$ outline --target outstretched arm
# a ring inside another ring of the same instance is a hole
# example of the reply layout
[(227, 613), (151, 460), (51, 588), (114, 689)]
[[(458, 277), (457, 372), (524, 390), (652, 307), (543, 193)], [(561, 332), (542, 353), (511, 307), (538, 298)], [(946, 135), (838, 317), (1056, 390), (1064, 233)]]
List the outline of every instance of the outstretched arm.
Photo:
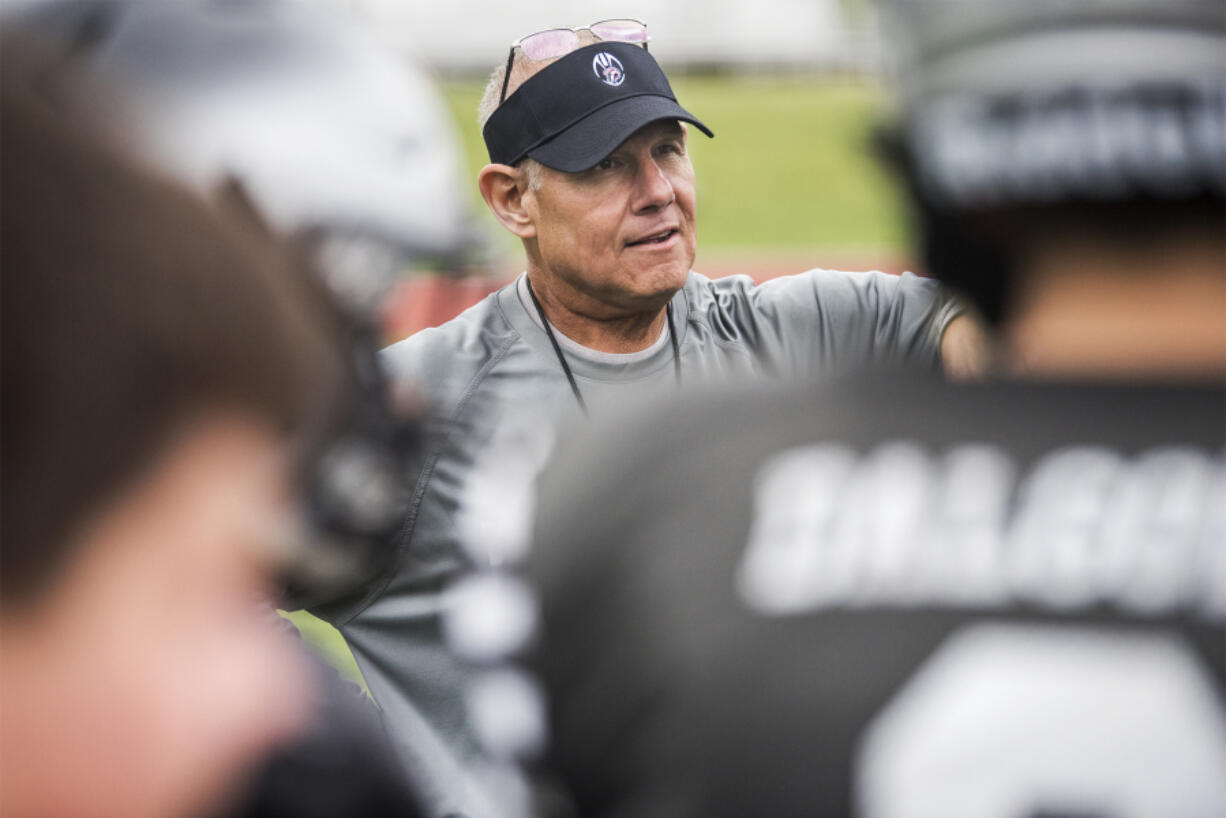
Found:
[(947, 379), (953, 381), (962, 381), (973, 380), (983, 377), (987, 372), (989, 360), (989, 342), (986, 328), (980, 318), (972, 312), (967, 311), (960, 314), (949, 323), (942, 335), (940, 349), (942, 369)]

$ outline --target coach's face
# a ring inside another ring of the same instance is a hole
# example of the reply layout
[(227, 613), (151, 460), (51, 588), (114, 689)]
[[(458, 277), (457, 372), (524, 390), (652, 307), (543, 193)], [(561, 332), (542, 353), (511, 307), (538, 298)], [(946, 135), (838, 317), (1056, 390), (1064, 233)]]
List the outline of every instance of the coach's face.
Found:
[(696, 204), (693, 166), (688, 155), (685, 129), (677, 121), (658, 121), (644, 126), (592, 169), (571, 174), (544, 168), (541, 186), (525, 195), (524, 205), (535, 232), (526, 243), (531, 264), (560, 283), (610, 308), (610, 314), (659, 307), (684, 285), (696, 253)]

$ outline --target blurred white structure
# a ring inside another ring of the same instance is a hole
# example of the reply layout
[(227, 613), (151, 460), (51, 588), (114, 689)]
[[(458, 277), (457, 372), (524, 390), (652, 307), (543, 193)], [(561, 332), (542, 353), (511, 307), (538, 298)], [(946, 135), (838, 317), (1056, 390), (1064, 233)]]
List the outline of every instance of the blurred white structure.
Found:
[(387, 41), (418, 56), (423, 63), (445, 71), (486, 73), (506, 54), (509, 44), (520, 36), (550, 27), (582, 25), (607, 18), (632, 17), (647, 21), (652, 38), (651, 50), (664, 65), (691, 65), (742, 68), (783, 68), (860, 71), (876, 67), (879, 50), (869, 3), (852, 0), (622, 0), (613, 3), (608, 0), (518, 0), (504, 3), (493, 0), (449, 0), (441, 3), (409, 2), (402, 0), (334, 0), (369, 18)]
[(453, 122), (430, 76), (411, 60), (389, 48), (341, 3), (288, 0), (32, 0), (4, 7), (5, 25), (18, 26), (85, 70), (96, 70), (121, 87), (132, 104), (121, 125), (146, 159), (208, 193), (229, 176), (240, 181), (266, 220), (287, 232), (314, 229), (375, 242), (396, 259), (440, 259), (463, 255), (477, 240)]

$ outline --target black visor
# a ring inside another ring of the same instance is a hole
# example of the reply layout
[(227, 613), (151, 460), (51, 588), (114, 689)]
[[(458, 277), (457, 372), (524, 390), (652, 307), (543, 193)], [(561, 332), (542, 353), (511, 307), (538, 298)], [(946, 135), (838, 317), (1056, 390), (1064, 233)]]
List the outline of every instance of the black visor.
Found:
[(646, 50), (630, 43), (600, 42), (573, 51), (528, 79), (493, 113), (482, 131), (491, 162), (512, 165), (527, 157), (559, 171), (576, 172), (593, 167), (643, 126), (658, 120), (680, 120), (692, 123), (709, 137), (713, 132), (678, 104), (664, 73)]

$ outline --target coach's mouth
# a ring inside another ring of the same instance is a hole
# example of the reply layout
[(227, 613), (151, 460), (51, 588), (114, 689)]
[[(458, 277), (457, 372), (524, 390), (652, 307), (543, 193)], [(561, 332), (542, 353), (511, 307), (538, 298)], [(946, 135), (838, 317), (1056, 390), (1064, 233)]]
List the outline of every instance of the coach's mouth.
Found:
[(675, 228), (669, 228), (625, 243), (627, 247), (661, 245), (666, 243), (680, 232)]

